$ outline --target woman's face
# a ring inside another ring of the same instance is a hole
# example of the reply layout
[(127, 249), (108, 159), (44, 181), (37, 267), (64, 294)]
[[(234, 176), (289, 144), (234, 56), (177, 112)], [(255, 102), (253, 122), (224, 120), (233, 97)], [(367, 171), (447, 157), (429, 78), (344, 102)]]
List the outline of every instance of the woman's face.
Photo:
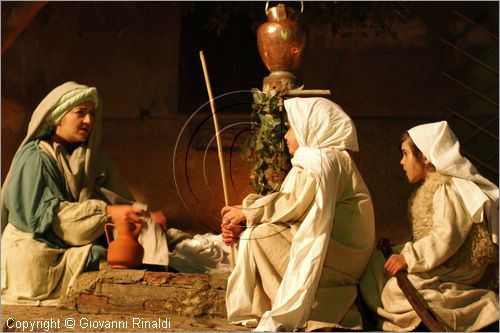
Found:
[(95, 112), (95, 104), (91, 101), (84, 101), (74, 107), (64, 115), (60, 122), (56, 127), (56, 134), (67, 142), (72, 143), (85, 142), (87, 139), (93, 125)]
[(292, 127), (291, 126), (285, 135), (285, 138), (287, 142), (288, 149), (291, 155), (294, 155), (295, 152), (299, 146), (298, 142), (295, 136), (294, 131)]
[(408, 138), (402, 142), (401, 146), (402, 158), (400, 162), (406, 174), (408, 181), (412, 184), (417, 182), (425, 177), (425, 173), (424, 164), (418, 157), (414, 155), (411, 146), (411, 140), (412, 139)]

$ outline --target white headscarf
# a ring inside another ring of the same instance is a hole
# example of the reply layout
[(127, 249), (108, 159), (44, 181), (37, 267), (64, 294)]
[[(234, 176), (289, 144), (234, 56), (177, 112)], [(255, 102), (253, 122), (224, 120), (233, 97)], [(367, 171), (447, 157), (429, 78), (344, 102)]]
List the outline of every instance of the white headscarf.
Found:
[(485, 221), (492, 237), (493, 243), (498, 244), (498, 236), (499, 218), (498, 214), (499, 204), (499, 191), (497, 186), (479, 174), (471, 162), (460, 154), (460, 145), (457, 139), (445, 120), (440, 122), (430, 123), (417, 126), (409, 130), (408, 133), (415, 144), (430, 161), (435, 167), (437, 172), (451, 176), (454, 184), (466, 207), (474, 223), (479, 223)]
[(332, 148), (343, 150), (359, 151), (357, 138), (356, 129), (352, 121), (338, 105), (328, 99), (322, 98), (293, 98), (284, 102), (288, 115), (288, 119), (295, 132), (296, 137), (300, 147), (306, 147), (323, 149)]
[[(293, 167), (299, 167), (314, 175), (318, 184), (314, 203), (303, 221), (292, 242), (288, 267), (278, 290), (271, 310), (263, 314), (256, 331), (276, 331), (283, 328), (292, 329), (303, 327), (310, 315), (321, 275), (323, 265), (331, 235), (339, 185), (341, 178), (339, 174), (340, 169), (337, 154), (348, 154), (345, 149), (357, 151), (358, 147), (356, 132), (353, 122), (338, 105), (325, 98), (293, 98), (284, 102), (289, 122), (295, 133), (299, 146), (294, 155), (292, 162)], [(282, 185), (282, 191), (286, 191), (295, 180), (293, 168)]]

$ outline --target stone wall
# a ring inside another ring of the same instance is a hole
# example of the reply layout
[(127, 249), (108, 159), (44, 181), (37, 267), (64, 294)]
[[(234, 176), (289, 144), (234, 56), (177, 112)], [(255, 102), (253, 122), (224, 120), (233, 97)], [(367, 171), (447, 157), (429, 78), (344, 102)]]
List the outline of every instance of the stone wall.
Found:
[[(18, 143), (22, 140), (32, 110), (50, 89), (67, 80), (73, 80), (98, 87), (104, 104), (103, 143), (137, 199), (166, 212), (171, 226), (197, 232), (218, 231), (220, 209), (224, 204), (216, 148), (206, 146), (212, 137), (213, 127), (207, 122), (201, 135), (202, 145), (196, 145), (190, 140), (198, 125), (192, 115), (180, 112), (179, 96), (184, 87), (179, 85), (179, 52), (182, 12), (175, 3), (161, 2), (142, 4), (138, 2), (49, 2), (9, 49), (2, 56), (2, 182)], [(453, 25), (450, 10), (457, 3), (429, 3), (415, 4), (415, 16), (406, 24), (398, 27), (399, 40), (376, 37), (344, 39), (332, 35), (327, 27), (309, 26), (309, 40), (303, 63), (297, 74), (308, 89), (332, 89), (332, 98), (352, 116), (357, 126), (361, 152), (354, 156), (373, 196), (378, 232), (401, 242), (408, 235), (409, 227), (406, 222), (406, 202), (412, 189), (407, 183), (399, 163), (399, 137), (407, 129), (417, 124), (444, 118), (444, 105), (450, 94), (449, 86), (440, 74), (443, 64), (439, 37)], [(231, 169), (230, 204), (238, 204), (251, 189), (248, 183), (248, 168), (236, 151), (230, 152), (227, 143), (224, 152), (227, 174)], [(240, 121), (250, 121), (250, 114), (240, 113), (220, 116), (219, 120), (224, 128)], [(228, 143), (233, 137), (225, 137)]]
[(164, 313), (176, 316), (201, 316), (221, 318), (226, 318), (225, 299), (225, 293), (227, 281), (227, 274), (216, 274), (212, 275), (200, 274), (179, 274), (163, 272), (154, 272), (139, 270), (104, 269), (99, 271), (82, 274), (61, 301), (59, 308), (69, 310), (76, 310), (81, 313), (106, 313), (143, 312)]

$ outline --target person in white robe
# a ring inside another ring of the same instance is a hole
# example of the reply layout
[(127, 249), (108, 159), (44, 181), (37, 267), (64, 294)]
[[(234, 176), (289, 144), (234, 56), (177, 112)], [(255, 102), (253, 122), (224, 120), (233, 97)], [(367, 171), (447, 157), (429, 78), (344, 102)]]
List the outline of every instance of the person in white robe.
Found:
[(375, 252), (363, 277), (360, 285), (363, 298), (370, 309), (380, 316), (380, 329), (387, 331), (412, 331), (421, 323), (421, 319), (413, 309), (398, 286), (394, 275), (401, 270), (407, 270), (409, 279), (436, 318), (449, 331), (477, 331), (499, 320), (498, 296), (494, 291), (478, 287), (478, 283), (488, 285), (482, 279), (486, 268), (491, 264), (498, 264), (498, 187), (478, 173), (470, 161), (461, 155), (459, 142), (445, 120), (413, 127), (403, 137), (401, 147), (403, 156), (401, 162), (410, 183), (423, 182), (410, 199), (408, 216), (412, 225), (413, 240), (393, 249), (395, 253), (386, 262), (380, 250)]
[[(293, 98), (284, 101), (290, 127), (285, 136), (289, 150), (292, 155), (292, 167), (278, 192), (264, 196), (253, 194), (248, 195), (240, 206), (222, 208), (222, 220), (223, 239), (229, 245), (239, 236), (238, 254), (235, 267), (228, 280), (226, 306), (229, 321), (252, 327), (257, 331), (284, 331), (341, 328), (362, 329), (362, 319), (355, 304), (358, 281), (362, 274), (374, 248), (374, 215), (370, 193), (350, 154), (358, 151), (357, 135), (354, 123), (338, 105), (325, 98)], [(241, 225), (246, 220), (246, 227)]]
[(78, 84), (74, 82), (67, 82), (52, 90), (41, 102), (33, 113), (26, 136), (16, 153), (2, 189), (1, 296), (2, 304), (35, 305), (50, 306), (58, 304), (59, 300), (82, 272), (99, 269), (99, 261), (106, 258), (106, 247), (95, 243), (104, 233), (104, 223), (126, 221), (144, 223), (139, 240), (145, 248), (143, 263), (167, 266), (168, 254), (166, 235), (166, 219), (162, 211), (148, 212), (143, 204), (136, 202), (119, 176), (109, 157), (100, 146), (101, 134), (101, 103), (96, 88)]

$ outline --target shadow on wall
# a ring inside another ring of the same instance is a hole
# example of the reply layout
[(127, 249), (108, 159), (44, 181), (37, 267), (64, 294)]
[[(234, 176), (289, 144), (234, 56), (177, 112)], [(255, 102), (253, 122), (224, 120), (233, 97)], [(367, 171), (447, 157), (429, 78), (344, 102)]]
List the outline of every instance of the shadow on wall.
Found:
[[(219, 214), (224, 202), (217, 153), (213, 148), (205, 149), (212, 136), (204, 134), (202, 142), (189, 143), (193, 128), (181, 132), (194, 109), (178, 98), (206, 100), (206, 90), (195, 91), (180, 83), (187, 65), (181, 53), (181, 43), (183, 15), (181, 8), (173, 2), (49, 2), (13, 44), (2, 56), (2, 181), (14, 154), (25, 133), (30, 112), (51, 89), (65, 81), (72, 80), (98, 87), (104, 107), (103, 144), (136, 197), (154, 209), (165, 210), (170, 226), (197, 232), (219, 232)], [(332, 98), (356, 121), (361, 151), (354, 156), (373, 197), (378, 233), (399, 242), (410, 233), (406, 219), (406, 204), (412, 189), (406, 182), (399, 163), (399, 138), (404, 131), (417, 124), (444, 118), (444, 101), (450, 93), (441, 76), (442, 65), (440, 34), (449, 27), (451, 3), (428, 2), (416, 6), (415, 18), (406, 25), (399, 27), (400, 42), (371, 40), (355, 45), (349, 45), (333, 37), (327, 30), (311, 27), (308, 48), (298, 75), (303, 80), (306, 89), (332, 89)], [(232, 155), (231, 167), (234, 183), (230, 189), (230, 204), (237, 204), (252, 190), (248, 183), (248, 168), (237, 152)], [(250, 108), (244, 108), (219, 120), (228, 124), (250, 118)], [(240, 60), (238, 70), (247, 72), (261, 71), (263, 67), (253, 68)], [(221, 75), (209, 66), (216, 51), (206, 55), (211, 76)], [(225, 82), (224, 90), (251, 89)], [(230, 57), (226, 56), (221, 71), (231, 71)], [(202, 78), (201, 65), (193, 62), (191, 70)], [(226, 169), (229, 173), (230, 149), (225, 151)], [(197, 53), (204, 46), (191, 44), (192, 52)], [(230, 82), (237, 81), (239, 76), (232, 73)], [(214, 130), (207, 123), (206, 134)], [(248, 52), (258, 52), (256, 47)]]
[(27, 126), (27, 119), (26, 121), (27, 113), (23, 105), (21, 105), (10, 99), (2, 97), (1, 104), (2, 119), (1, 124), (1, 149), (2, 155), (1, 166), (1, 181), (3, 182), (8, 171), (13, 157), (19, 145), (24, 138), (25, 130)]

